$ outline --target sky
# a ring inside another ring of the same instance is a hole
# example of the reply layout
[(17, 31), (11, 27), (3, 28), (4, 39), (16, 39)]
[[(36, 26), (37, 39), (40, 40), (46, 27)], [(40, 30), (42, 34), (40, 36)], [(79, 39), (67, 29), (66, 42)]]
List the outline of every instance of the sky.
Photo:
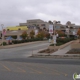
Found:
[(11, 26), (15, 26), (20, 24), (18, 23), (25, 23), (27, 20), (32, 19), (41, 19), (45, 21), (49, 21), (49, 20), (53, 21), (54, 20), (61, 21), (62, 24), (66, 24), (67, 21), (71, 21), (71, 22), (76, 24), (79, 25), (80, 25), (80, 17), (79, 19), (80, 15), (80, 0), (0, 0), (0, 30), (1, 28), (1, 24), (4, 24), (4, 27)]

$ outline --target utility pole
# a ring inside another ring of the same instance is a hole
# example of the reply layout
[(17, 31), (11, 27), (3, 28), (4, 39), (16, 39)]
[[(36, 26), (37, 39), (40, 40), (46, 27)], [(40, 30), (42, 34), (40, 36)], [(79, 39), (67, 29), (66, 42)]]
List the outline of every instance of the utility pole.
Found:
[(4, 24), (1, 24), (2, 30), (2, 47), (3, 45), (4, 36), (3, 33), (3, 28)]

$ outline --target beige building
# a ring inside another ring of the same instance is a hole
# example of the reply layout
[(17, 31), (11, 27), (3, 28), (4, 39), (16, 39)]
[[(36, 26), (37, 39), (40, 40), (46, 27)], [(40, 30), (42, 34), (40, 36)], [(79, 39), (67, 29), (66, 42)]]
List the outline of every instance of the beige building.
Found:
[(39, 19), (35, 19), (31, 20), (27, 20), (27, 22), (25, 23), (21, 23), (18, 25), (23, 26), (28, 26), (28, 28), (40, 28), (41, 29), (46, 28), (48, 31), (49, 25), (49, 23)]
[[(41, 29), (46, 28), (48, 31), (50, 23), (44, 21), (39, 19), (34, 19), (32, 20), (27, 20), (26, 23), (19, 23), (20, 26), (28, 26), (29, 29), (27, 31), (28, 35), (32, 30), (35, 30), (35, 28), (40, 28)], [(55, 25), (55, 29), (58, 30), (63, 30), (65, 32), (68, 25), (69, 27), (69, 32), (71, 36), (74, 30), (76, 33), (77, 31), (80, 27), (80, 25), (76, 25), (71, 23), (72, 22), (68, 22), (64, 25), (60, 23), (56, 23)], [(7, 31), (5, 36), (12, 36), (17, 35), (17, 38), (19, 38), (19, 37), (22, 33), (24, 31), (20, 30), (18, 31)], [(0, 35), (1, 37), (1, 33), (0, 31)]]

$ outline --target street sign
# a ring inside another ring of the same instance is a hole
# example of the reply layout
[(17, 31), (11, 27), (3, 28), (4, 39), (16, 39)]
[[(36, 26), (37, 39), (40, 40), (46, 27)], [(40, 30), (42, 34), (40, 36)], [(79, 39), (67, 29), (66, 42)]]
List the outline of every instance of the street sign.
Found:
[(54, 35), (53, 36), (53, 43), (56, 44), (56, 37), (58, 36)]
[(38, 34), (38, 30), (36, 28), (35, 33), (36, 36)]
[(5, 35), (6, 33), (6, 29), (3, 29), (2, 34)]
[(66, 32), (69, 33), (69, 28), (66, 28)]
[(53, 33), (53, 25), (49, 25), (49, 33)]
[(73, 35), (76, 35), (76, 33), (77, 32), (73, 31)]
[(53, 40), (56, 40), (56, 35), (53, 35)]

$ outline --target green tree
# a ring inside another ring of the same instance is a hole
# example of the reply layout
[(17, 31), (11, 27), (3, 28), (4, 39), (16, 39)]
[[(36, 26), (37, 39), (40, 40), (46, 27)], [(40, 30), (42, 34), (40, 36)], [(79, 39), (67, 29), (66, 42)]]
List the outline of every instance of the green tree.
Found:
[(26, 38), (28, 35), (26, 31), (24, 31), (21, 36), (23, 39), (27, 39)]
[(39, 31), (37, 35), (35, 36), (38, 38), (42, 39), (46, 36), (45, 35), (44, 31)]
[(48, 22), (49, 24), (53, 24), (53, 23), (50, 19)]
[(59, 37), (65, 37), (66, 36), (64, 32), (60, 30), (55, 31), (58, 33)]
[(34, 39), (35, 32), (32, 30), (30, 33), (31, 40), (33, 37)]

